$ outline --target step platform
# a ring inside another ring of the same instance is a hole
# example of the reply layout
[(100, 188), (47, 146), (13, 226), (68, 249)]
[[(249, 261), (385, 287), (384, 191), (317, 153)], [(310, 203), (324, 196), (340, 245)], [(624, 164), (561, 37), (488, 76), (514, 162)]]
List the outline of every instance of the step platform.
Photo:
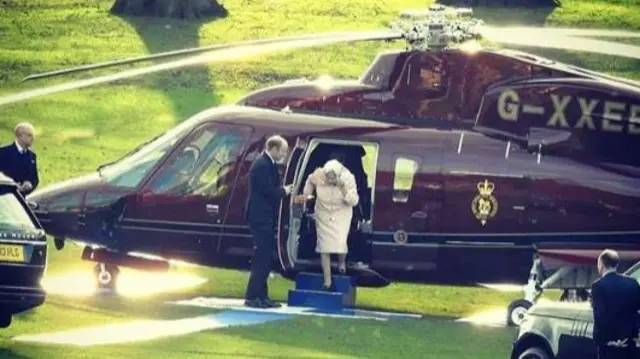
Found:
[(289, 291), (288, 306), (309, 307), (321, 309), (329, 311), (340, 311), (346, 308), (351, 308), (355, 307), (356, 297), (356, 280), (354, 277), (339, 275), (332, 276), (333, 287), (333, 291), (326, 291), (322, 290), (324, 280), (321, 274), (303, 272), (296, 275), (296, 288)]

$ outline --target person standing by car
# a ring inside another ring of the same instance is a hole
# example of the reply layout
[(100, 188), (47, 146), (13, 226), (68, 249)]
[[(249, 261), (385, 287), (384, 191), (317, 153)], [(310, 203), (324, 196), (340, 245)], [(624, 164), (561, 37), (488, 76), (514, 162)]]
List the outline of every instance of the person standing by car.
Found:
[(251, 266), (251, 274), (247, 286), (245, 297), (245, 306), (259, 308), (277, 308), (281, 305), (269, 300), (267, 281), (271, 268), (271, 256), (276, 236), (275, 225), (280, 199), (291, 192), (291, 185), (285, 187), (281, 186), (276, 163), (280, 163), (285, 159), (288, 152), (288, 143), (283, 137), (276, 135), (267, 139), (264, 153), (255, 160), (250, 168), (249, 183), (249, 193), (246, 206), (245, 217), (254, 240), (254, 254)]
[(638, 320), (638, 312), (640, 308), (640, 285), (635, 279), (617, 272), (619, 257), (616, 251), (607, 249), (600, 254), (597, 264), (601, 278), (592, 284), (592, 304), (594, 320), (593, 336), (597, 349), (598, 359), (632, 359), (636, 357), (636, 339), (639, 333)]
[(18, 189), (24, 197), (34, 191), (38, 185), (39, 181), (36, 159), (36, 154), (30, 149), (33, 143), (34, 137), (34, 128), (30, 123), (24, 122), (19, 124), (14, 128), (15, 142), (0, 148), (0, 171), (10, 178), (18, 184)]

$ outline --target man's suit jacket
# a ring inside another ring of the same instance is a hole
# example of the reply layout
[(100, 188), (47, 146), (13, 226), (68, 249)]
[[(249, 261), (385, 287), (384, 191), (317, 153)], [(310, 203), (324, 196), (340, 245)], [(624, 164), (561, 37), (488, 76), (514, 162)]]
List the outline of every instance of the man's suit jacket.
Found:
[(630, 277), (614, 272), (605, 275), (593, 283), (592, 288), (592, 303), (594, 319), (594, 340), (599, 347), (605, 345), (610, 341), (624, 340), (626, 337), (628, 344), (633, 344), (632, 340), (638, 336), (638, 310), (640, 310), (640, 286), (636, 280)]
[(39, 182), (39, 179), (37, 167), (37, 158), (35, 153), (28, 148), (24, 153), (20, 153), (14, 142), (8, 145), (0, 148), (0, 171), (18, 183), (29, 181), (32, 185), (32, 190), (22, 194), (26, 195), (35, 190)]
[(271, 230), (275, 225), (279, 203), (285, 192), (281, 184), (276, 164), (264, 153), (254, 161), (250, 169), (249, 190), (249, 194), (246, 205), (245, 218), (249, 225), (253, 227), (257, 226)]

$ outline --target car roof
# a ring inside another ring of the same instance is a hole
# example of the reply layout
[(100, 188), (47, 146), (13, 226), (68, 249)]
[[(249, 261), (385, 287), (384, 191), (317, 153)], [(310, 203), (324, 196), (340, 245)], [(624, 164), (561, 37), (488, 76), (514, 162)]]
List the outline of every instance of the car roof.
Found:
[(0, 186), (16, 186), (16, 184), (12, 179), (5, 175), (3, 174), (5, 173), (0, 172)]

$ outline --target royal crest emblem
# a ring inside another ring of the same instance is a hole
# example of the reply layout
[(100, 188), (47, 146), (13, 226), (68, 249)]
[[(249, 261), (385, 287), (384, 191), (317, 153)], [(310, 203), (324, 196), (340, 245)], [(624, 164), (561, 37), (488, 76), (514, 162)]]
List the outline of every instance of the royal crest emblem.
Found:
[(479, 192), (474, 198), (471, 204), (471, 209), (476, 218), (484, 225), (486, 224), (487, 220), (493, 218), (496, 214), (498, 210), (498, 203), (496, 199), (492, 194), (495, 188), (495, 184), (486, 179), (482, 182), (477, 183), (477, 188)]

